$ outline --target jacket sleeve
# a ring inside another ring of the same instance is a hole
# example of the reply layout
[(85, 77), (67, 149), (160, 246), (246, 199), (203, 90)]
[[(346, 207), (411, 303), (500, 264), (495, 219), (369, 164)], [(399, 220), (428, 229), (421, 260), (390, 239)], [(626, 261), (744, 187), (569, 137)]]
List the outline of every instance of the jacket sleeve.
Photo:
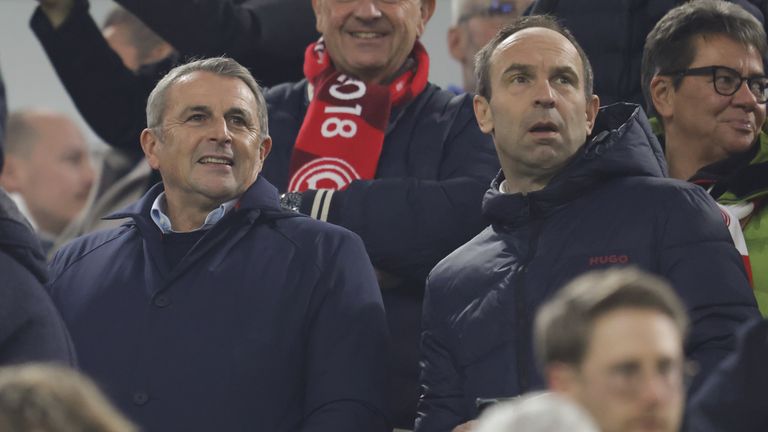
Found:
[(254, 76), (268, 86), (301, 79), (303, 75), (303, 56), (306, 46), (320, 36), (316, 33), (314, 14), (309, 0), (197, 0), (193, 2), (186, 0), (116, 0), (121, 5), (134, 14), (173, 46), (185, 57), (206, 57), (227, 55), (251, 70)]
[(333, 257), (327, 261), (328, 266), (316, 288), (309, 328), (306, 380), (307, 384), (305, 395), (306, 405), (302, 432), (323, 432), (327, 431), (350, 432), (368, 431), (383, 432), (391, 430), (387, 417), (384, 399), (387, 387), (387, 372), (389, 349), (389, 340), (382, 300), (373, 270), (359, 238), (346, 232)]
[(691, 325), (685, 348), (687, 356), (698, 363), (699, 371), (689, 391), (693, 392), (704, 379), (736, 346), (736, 330), (749, 320), (760, 316), (741, 257), (733, 244), (723, 218), (714, 201), (698, 186), (690, 185), (682, 193), (671, 198), (683, 202), (665, 207), (682, 210), (667, 213), (664, 228), (660, 234), (662, 245), (659, 261), (661, 274), (667, 277), (688, 308)]
[(316, 202), (330, 199), (327, 221), (347, 228), (361, 236), (375, 267), (400, 278), (423, 281), (436, 263), (482, 230), (487, 224), (481, 213), (483, 195), (499, 168), (497, 157), (490, 137), (479, 130), (470, 103), (464, 103), (445, 139), (443, 157), (437, 181), (414, 178), (385, 178), (352, 182), (346, 190), (334, 192), (330, 198), (328, 194), (310, 190), (304, 193), (301, 212), (311, 215)]
[(435, 291), (441, 288), (434, 283), (434, 278), (430, 278), (427, 283), (424, 302), (423, 327), (421, 339), (421, 352), (422, 356), (420, 380), (421, 392), (414, 432), (449, 432), (455, 427), (471, 419), (471, 415), (466, 409), (466, 403), (459, 374), (457, 370), (448, 333), (444, 330), (449, 320), (439, 302), (445, 295)]
[(77, 0), (69, 17), (59, 28), (54, 29), (45, 15), (38, 7), (31, 18), (31, 27), (41, 43), (57, 74), (79, 111), (92, 129), (108, 144), (137, 158), (144, 156), (139, 143), (139, 137), (146, 124), (145, 109), (147, 97), (158, 79), (169, 69), (169, 65), (158, 65), (157, 70), (149, 67), (137, 76), (124, 66), (120, 58), (108, 45), (96, 24), (89, 14), (87, 1)]

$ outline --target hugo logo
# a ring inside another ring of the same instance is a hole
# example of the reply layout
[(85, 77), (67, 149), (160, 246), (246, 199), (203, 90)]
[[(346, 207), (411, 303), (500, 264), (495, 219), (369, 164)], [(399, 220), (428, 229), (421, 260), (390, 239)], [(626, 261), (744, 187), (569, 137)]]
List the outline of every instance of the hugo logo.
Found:
[(626, 255), (620, 255), (612, 254), (614, 255), (593, 256), (589, 257), (589, 261), (588, 265), (590, 266), (610, 264), (625, 264), (629, 262), (629, 257)]

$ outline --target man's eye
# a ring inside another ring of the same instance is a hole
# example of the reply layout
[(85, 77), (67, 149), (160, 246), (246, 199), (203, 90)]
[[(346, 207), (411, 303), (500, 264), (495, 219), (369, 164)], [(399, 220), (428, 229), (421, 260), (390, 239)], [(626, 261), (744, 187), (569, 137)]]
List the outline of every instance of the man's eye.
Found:
[(555, 82), (559, 84), (566, 85), (570, 85), (574, 83), (574, 80), (570, 77), (565, 75), (561, 75), (556, 77)]
[(187, 119), (187, 121), (196, 122), (202, 121), (205, 120), (206, 116), (203, 114), (191, 114)]
[(516, 75), (511, 77), (510, 82), (517, 84), (524, 84), (529, 82), (530, 81), (528, 77), (524, 75)]
[(241, 117), (236, 116), (230, 118), (230, 122), (231, 122), (236, 125), (241, 126), (243, 126), (247, 124), (246, 120), (245, 119)]
[(718, 84), (730, 86), (730, 85), (734, 85), (737, 81), (737, 78), (727, 75), (720, 75), (715, 78)]

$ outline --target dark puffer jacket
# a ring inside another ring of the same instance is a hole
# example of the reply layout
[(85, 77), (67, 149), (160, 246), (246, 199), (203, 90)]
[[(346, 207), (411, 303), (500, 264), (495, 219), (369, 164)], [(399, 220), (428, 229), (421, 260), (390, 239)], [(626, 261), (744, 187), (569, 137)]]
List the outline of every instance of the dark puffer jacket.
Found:
[(543, 381), (533, 359), (532, 322), (538, 307), (574, 276), (593, 269), (622, 264), (634, 265), (668, 278), (687, 305), (693, 325), (686, 346), (686, 354), (699, 363), (703, 377), (735, 347), (734, 332), (746, 320), (759, 316), (743, 265), (714, 201), (697, 185), (665, 178), (666, 169), (660, 145), (653, 135), (641, 108), (625, 103), (600, 109), (593, 137), (544, 189), (526, 194), (504, 194), (498, 191), (499, 178), (485, 196), (483, 211), (493, 224), (445, 259), (431, 272), (426, 291), (422, 340), (422, 397), (417, 432), (449, 431), (455, 426), (476, 417), (475, 398), (511, 397), (541, 386)]
[(63, 322), (43, 287), (48, 275), (44, 256), (37, 237), (30, 226), (4, 191), (0, 188), (0, 365), (35, 361), (56, 362), (66, 365), (75, 365), (75, 356), (69, 336)]

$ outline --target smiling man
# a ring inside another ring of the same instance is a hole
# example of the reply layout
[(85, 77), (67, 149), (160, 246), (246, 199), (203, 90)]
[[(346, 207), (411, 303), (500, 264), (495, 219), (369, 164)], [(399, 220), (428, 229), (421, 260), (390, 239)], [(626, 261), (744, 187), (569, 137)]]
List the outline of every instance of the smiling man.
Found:
[(273, 143), (268, 133), (266, 107), (260, 88), (247, 70), (231, 59), (213, 58), (176, 67), (152, 91), (147, 106), (147, 128), (140, 139), (149, 164), (160, 172), (163, 182), (152, 188), (142, 199), (111, 218), (128, 218), (121, 227), (80, 238), (58, 252), (51, 265), (52, 279), (48, 289), (69, 328), (83, 371), (95, 379), (118, 406), (146, 431), (248, 431), (387, 431), (388, 425), (384, 400), (388, 339), (383, 306), (373, 270), (358, 237), (346, 230), (280, 209), (278, 191), (259, 174)]
[(477, 400), (513, 397), (544, 386), (533, 357), (532, 322), (538, 307), (574, 276), (596, 268), (631, 264), (668, 278), (690, 311), (693, 324), (685, 353), (699, 363), (704, 377), (734, 346), (733, 331), (743, 322), (758, 314), (744, 268), (714, 202), (701, 188), (686, 182), (666, 179), (666, 162), (641, 108), (635, 105), (621, 104), (598, 109), (598, 99), (592, 92), (592, 72), (587, 58), (571, 34), (548, 16), (524, 17), (501, 31), (478, 55), (476, 69), (480, 88), (473, 102), (480, 127), (494, 139), (502, 170), (485, 196), (483, 210), (492, 225), (438, 264), (430, 275), (426, 291), (422, 340), (422, 392), (417, 432), (459, 431), (478, 414)]
[(766, 103), (768, 99), (768, 80), (764, 68), (768, 47), (763, 26), (751, 15), (738, 6), (722, 1), (696, 1), (675, 8), (662, 18), (649, 35), (643, 59), (643, 88), (649, 110), (657, 114), (657, 132), (663, 142), (672, 177), (691, 181), (704, 187), (722, 206), (723, 211), (727, 213), (734, 239), (752, 269), (754, 292), (763, 315), (768, 316), (768, 215), (765, 204), (768, 193), (768, 136), (761, 131), (766, 117)]

